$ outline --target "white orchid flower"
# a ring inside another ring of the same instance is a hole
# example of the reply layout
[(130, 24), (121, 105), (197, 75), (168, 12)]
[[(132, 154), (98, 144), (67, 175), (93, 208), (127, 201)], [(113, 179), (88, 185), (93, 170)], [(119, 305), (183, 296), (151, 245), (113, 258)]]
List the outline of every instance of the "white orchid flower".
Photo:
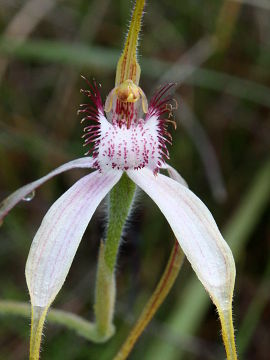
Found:
[[(85, 145), (89, 147), (88, 156), (65, 164), (42, 178), (19, 189), (2, 202), (0, 209), (0, 222), (15, 205), (49, 179), (65, 171), (75, 168), (88, 168), (94, 171), (83, 177), (67, 190), (51, 207), (45, 216), (33, 240), (26, 265), (26, 277), (31, 299), (32, 307), (40, 309), (41, 312), (49, 307), (62, 287), (86, 228), (99, 204), (116, 184), (124, 173), (155, 202), (170, 225), (175, 236), (196, 274), (214, 302), (224, 315), (227, 326), (231, 326), (226, 314), (230, 314), (235, 275), (235, 266), (231, 251), (221, 234), (210, 211), (203, 203), (184, 183), (177, 171), (168, 165), (169, 153), (167, 147), (173, 141), (168, 129), (172, 106), (170, 105), (172, 84), (162, 86), (148, 103), (145, 94), (139, 86), (140, 69), (135, 56), (133, 43), (133, 58), (126, 55), (130, 53), (127, 37), (126, 47), (120, 59), (117, 71), (116, 86), (110, 91), (104, 106), (97, 85), (88, 83), (88, 89), (82, 91), (89, 97), (89, 103), (82, 105), (79, 112), (85, 115), (82, 121), (88, 121), (83, 134)], [(160, 173), (160, 169), (167, 169), (171, 178)], [(130, 38), (137, 36), (131, 26), (129, 34)]]
[[(19, 189), (2, 202), (0, 210), (0, 221), (19, 202), (45, 182), (62, 172), (75, 168), (93, 168), (93, 172), (78, 181), (54, 203), (45, 216), (39, 229), (34, 238), (27, 261), (26, 270), (27, 281), (33, 306), (46, 307), (53, 301), (63, 284), (85, 230), (94, 212), (100, 203), (125, 172), (142, 190), (152, 198), (168, 221), (180, 245), (200, 280), (213, 298), (223, 307), (227, 308), (228, 300), (226, 294), (231, 294), (234, 283), (235, 272), (232, 253), (222, 236), (209, 210), (194, 193), (178, 181), (161, 174), (160, 170), (167, 167), (168, 150), (166, 144), (172, 141), (167, 129), (168, 121), (164, 116), (168, 111), (169, 98), (168, 93), (173, 84), (169, 84), (160, 88), (150, 102), (147, 112), (144, 116), (143, 104), (146, 100), (141, 89), (129, 80), (113, 90), (107, 99), (112, 102), (106, 118), (97, 86), (89, 84), (90, 89), (85, 91), (92, 103), (83, 106), (79, 112), (86, 114), (85, 120), (89, 120), (92, 124), (85, 127), (85, 145), (92, 144), (92, 157), (81, 158), (64, 164), (44, 177)], [(177, 173), (173, 168), (169, 171)]]

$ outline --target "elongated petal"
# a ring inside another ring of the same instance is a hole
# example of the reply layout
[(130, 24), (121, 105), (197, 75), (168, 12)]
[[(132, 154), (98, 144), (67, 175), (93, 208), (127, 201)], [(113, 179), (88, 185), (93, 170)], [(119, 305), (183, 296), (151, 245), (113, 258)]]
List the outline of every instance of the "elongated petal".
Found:
[(170, 177), (171, 178), (176, 181), (183, 185), (183, 186), (188, 187), (188, 185), (184, 178), (178, 173), (178, 171), (168, 164), (166, 163), (160, 168), (167, 170), (168, 173)]
[(0, 203), (0, 225), (3, 219), (14, 206), (19, 202), (25, 198), (41, 185), (53, 177), (61, 173), (74, 168), (92, 168), (93, 164), (93, 159), (90, 157), (85, 157), (74, 160), (62, 165), (51, 172), (45, 176), (39, 179), (20, 188), (13, 193), (5, 199)]
[(84, 177), (77, 182), (53, 204), (45, 216), (39, 229), (36, 234), (31, 247), (26, 266), (26, 278), (31, 298), (32, 306), (38, 306), (44, 308), (50, 305), (61, 288), (64, 282), (84, 232), (94, 212), (101, 201), (121, 177), (121, 172), (112, 170), (103, 174), (97, 171)]
[(155, 177), (149, 169), (143, 169), (139, 171), (128, 171), (129, 177), (154, 200), (168, 221), (180, 245), (191, 264), (198, 277), (210, 295), (215, 304), (224, 309), (231, 307), (231, 302), (235, 276), (235, 267), (233, 257), (230, 249), (220, 233), (218, 228), (211, 214), (207, 208), (198, 197), (187, 188), (175, 181), (163, 175), (159, 174)]

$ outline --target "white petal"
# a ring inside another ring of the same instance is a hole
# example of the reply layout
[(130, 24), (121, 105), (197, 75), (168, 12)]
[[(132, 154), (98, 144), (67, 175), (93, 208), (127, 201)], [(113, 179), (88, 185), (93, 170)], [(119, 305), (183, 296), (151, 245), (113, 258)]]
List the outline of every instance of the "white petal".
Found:
[(45, 216), (39, 229), (36, 234), (31, 247), (26, 266), (26, 278), (31, 298), (32, 306), (48, 307), (61, 288), (64, 282), (84, 232), (94, 212), (101, 201), (121, 177), (122, 172), (118, 171), (110, 171), (103, 174), (98, 171), (96, 171), (84, 177), (77, 182), (53, 204)]
[(163, 164), (161, 168), (167, 170), (168, 173), (170, 177), (171, 178), (176, 181), (183, 185), (183, 186), (188, 187), (188, 185), (184, 178), (178, 173), (178, 171), (168, 164), (166, 163), (164, 164)]
[(154, 200), (168, 221), (181, 247), (186, 255), (198, 277), (216, 304), (223, 308), (230, 306), (231, 299), (234, 285), (235, 273), (235, 267), (233, 257), (230, 249), (220, 233), (218, 228), (211, 214), (207, 208), (198, 197), (187, 188), (173, 180), (161, 174), (154, 176), (150, 170), (146, 169), (136, 171), (128, 171), (128, 176)]
[(93, 164), (93, 159), (90, 157), (85, 157), (74, 160), (62, 165), (51, 172), (45, 176), (39, 179), (20, 188), (13, 193), (1, 202), (0, 207), (0, 225), (2, 220), (15, 205), (26, 197), (33, 192), (37, 188), (50, 179), (55, 176), (61, 173), (74, 168), (92, 168)]

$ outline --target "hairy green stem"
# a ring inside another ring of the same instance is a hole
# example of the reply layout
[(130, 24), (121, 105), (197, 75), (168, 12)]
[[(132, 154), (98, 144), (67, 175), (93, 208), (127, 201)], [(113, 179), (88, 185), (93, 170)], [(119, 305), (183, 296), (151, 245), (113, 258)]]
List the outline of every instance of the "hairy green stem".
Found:
[(218, 307), (217, 308), (219, 315), (220, 320), (222, 329), (222, 336), (226, 352), (227, 358), (227, 360), (237, 360), (237, 355), (235, 343), (234, 329), (233, 324), (232, 312), (232, 308), (230, 305), (230, 307), (226, 309), (222, 309)]
[(113, 319), (116, 293), (115, 280), (115, 269), (118, 251), (119, 248), (124, 227), (132, 205), (136, 187), (134, 183), (124, 173), (118, 184), (114, 187), (110, 193), (109, 214), (109, 219), (107, 231), (106, 241), (101, 243), (98, 261), (95, 296), (95, 303), (94, 307), (96, 319), (96, 328), (101, 337), (110, 337), (114, 334)]
[(130, 211), (136, 187), (136, 186), (128, 177), (124, 172), (118, 184), (113, 188), (110, 194), (109, 220), (105, 245), (105, 260), (111, 272), (113, 272), (115, 267), (117, 255), (122, 234), (124, 226)]
[[(104, 342), (108, 339), (99, 335), (96, 331), (95, 324), (86, 320), (76, 315), (69, 312), (54, 309), (50, 309), (47, 316), (46, 320), (50, 323), (57, 324), (74, 331), (79, 335), (86, 339), (96, 343), (100, 343)], [(31, 308), (30, 304), (16, 301), (0, 300), (0, 315), (11, 315), (23, 317), (29, 319), (31, 312)]]
[(105, 247), (103, 241), (101, 241), (99, 253), (97, 272), (96, 283), (95, 298), (95, 302), (94, 309), (96, 317), (96, 328), (100, 336), (104, 336), (108, 338), (112, 336), (115, 330), (113, 324), (113, 319), (115, 303), (116, 288), (115, 283), (115, 277), (114, 272), (110, 271), (105, 261), (104, 254), (104, 249)]
[(40, 349), (42, 336), (42, 332), (46, 316), (48, 311), (48, 307), (44, 308), (45, 307), (32, 306), (31, 313), (31, 328), (30, 345), (30, 349), (29, 360), (39, 360)]

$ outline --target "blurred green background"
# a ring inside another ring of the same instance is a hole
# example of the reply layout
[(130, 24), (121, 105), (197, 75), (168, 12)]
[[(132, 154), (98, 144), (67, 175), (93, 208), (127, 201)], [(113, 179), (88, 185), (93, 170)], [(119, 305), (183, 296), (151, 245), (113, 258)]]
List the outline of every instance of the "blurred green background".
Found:
[[(147, 1), (139, 54), (142, 71), (141, 86), (149, 98), (158, 85), (171, 81), (177, 81), (176, 97), (179, 107), (175, 114), (178, 125), (176, 132), (172, 130), (174, 142), (170, 152), (172, 165), (178, 169), (194, 191), (209, 207), (235, 255), (237, 267), (237, 276), (234, 300), (234, 317), (239, 355), (240, 359), (261, 360), (269, 359), (270, 347), (270, 267), (269, 263), (270, 229), (269, 197), (270, 189), (270, 0), (186, 0), (177, 2), (171, 0)], [(115, 67), (122, 48), (132, 6), (128, 0), (0, 0), (0, 195), (1, 199), (17, 188), (45, 174), (62, 163), (82, 156), (85, 151), (82, 146), (80, 120), (76, 114), (79, 104), (85, 100), (78, 90), (85, 85), (79, 74), (101, 82), (103, 100), (114, 85)], [(153, 290), (164, 268), (173, 244), (173, 237), (170, 229), (157, 207), (142, 193), (136, 203), (135, 210), (121, 248), (117, 272), (118, 294), (116, 313), (117, 334), (105, 345), (95, 345), (62, 327), (47, 323), (43, 345), (42, 359), (73, 359), (110, 360), (116, 353)], [(172, 291), (130, 356), (131, 360), (225, 359), (217, 314), (186, 261)], [(46, 211), (56, 198), (81, 176), (86, 170), (76, 170), (57, 177), (41, 188), (31, 202), (19, 204), (9, 215), (1, 228), (0, 265), (0, 300), (29, 301), (24, 275), (24, 268), (31, 241)], [(53, 306), (67, 310), (92, 320), (96, 261), (99, 241), (103, 233), (105, 221), (105, 206), (101, 207), (93, 218), (80, 246), (65, 284)], [(0, 359), (16, 360), (27, 359), (30, 319), (0, 315)]]

